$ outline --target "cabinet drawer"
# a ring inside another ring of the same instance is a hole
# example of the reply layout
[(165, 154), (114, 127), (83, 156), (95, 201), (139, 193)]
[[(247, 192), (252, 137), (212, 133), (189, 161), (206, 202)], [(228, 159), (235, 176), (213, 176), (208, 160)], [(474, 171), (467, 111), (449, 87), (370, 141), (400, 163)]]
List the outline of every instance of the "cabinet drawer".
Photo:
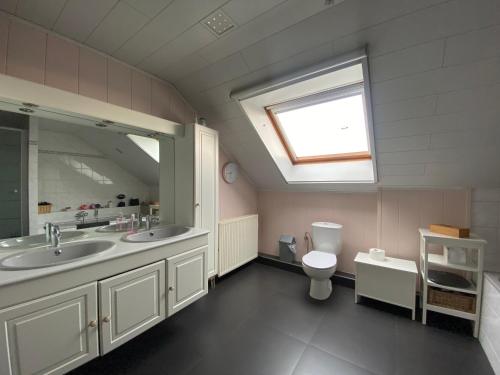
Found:
[(97, 293), (97, 283), (94, 282), (83, 286), (8, 308), (0, 311), (0, 322), (2, 326), (0, 333), (0, 374), (63, 374), (98, 356)]
[(168, 317), (205, 295), (208, 291), (207, 266), (207, 255), (208, 247), (205, 246), (167, 259), (168, 287)]
[(100, 338), (102, 355), (107, 353), (165, 319), (165, 260), (103, 280), (99, 282), (100, 302), (100, 323), (101, 331)]

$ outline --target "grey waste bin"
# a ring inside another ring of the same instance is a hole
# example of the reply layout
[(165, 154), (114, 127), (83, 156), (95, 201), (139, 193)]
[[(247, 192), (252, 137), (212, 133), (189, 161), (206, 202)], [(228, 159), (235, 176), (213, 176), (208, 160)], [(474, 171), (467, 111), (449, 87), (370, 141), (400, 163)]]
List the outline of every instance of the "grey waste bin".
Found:
[(287, 262), (292, 263), (295, 261), (296, 246), (296, 241), (294, 237), (290, 235), (283, 235), (280, 237), (279, 244), (279, 252), (280, 260)]

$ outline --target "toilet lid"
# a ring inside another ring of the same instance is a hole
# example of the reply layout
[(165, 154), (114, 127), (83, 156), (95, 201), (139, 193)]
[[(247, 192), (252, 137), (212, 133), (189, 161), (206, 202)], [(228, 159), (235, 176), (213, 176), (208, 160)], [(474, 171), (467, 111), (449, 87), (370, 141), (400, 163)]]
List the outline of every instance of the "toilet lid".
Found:
[(307, 254), (303, 256), (302, 261), (306, 266), (313, 268), (321, 269), (325, 269), (335, 267), (337, 263), (337, 259), (336, 255), (320, 251), (312, 251)]

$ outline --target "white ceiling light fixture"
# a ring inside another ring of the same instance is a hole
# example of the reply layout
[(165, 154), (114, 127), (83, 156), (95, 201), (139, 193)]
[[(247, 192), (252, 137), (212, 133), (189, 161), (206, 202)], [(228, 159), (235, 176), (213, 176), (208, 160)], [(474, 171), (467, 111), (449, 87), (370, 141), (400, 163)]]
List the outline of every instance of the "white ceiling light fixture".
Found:
[(230, 30), (236, 27), (236, 25), (232, 19), (220, 9), (210, 15), (201, 22), (205, 27), (218, 37), (222, 36), (224, 34)]

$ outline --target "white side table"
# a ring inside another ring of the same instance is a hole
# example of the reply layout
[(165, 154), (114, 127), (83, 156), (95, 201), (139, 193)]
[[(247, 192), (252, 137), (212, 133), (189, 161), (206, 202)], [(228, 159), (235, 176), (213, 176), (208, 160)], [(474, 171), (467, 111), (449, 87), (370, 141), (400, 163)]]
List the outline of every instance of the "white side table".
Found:
[(396, 258), (386, 257), (384, 261), (378, 261), (371, 259), (368, 253), (362, 252), (358, 252), (355, 261), (356, 270), (355, 293), (355, 302), (358, 303), (359, 296), (363, 296), (407, 308), (412, 310), (412, 320), (415, 320), (416, 300), (416, 281), (418, 273), (417, 267), (415, 262)]

